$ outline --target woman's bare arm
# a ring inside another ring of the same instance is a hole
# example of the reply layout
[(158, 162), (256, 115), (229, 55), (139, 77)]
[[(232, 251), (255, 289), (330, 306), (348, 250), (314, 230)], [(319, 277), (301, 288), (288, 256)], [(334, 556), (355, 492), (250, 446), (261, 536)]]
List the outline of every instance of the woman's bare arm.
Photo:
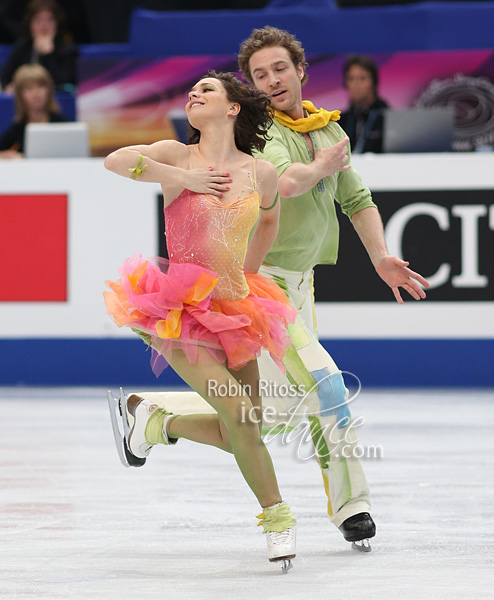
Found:
[(108, 155), (104, 164), (107, 169), (121, 176), (143, 182), (160, 183), (166, 196), (175, 197), (183, 189), (220, 196), (226, 191), (229, 180), (229, 174), (211, 169), (188, 169), (189, 150), (187, 146), (173, 140), (165, 140), (149, 145), (140, 145), (124, 147)]
[(246, 272), (257, 272), (274, 241), (278, 232), (278, 228), (280, 209), (280, 201), (277, 197), (278, 191), (277, 189), (278, 181), (276, 170), (274, 166), (266, 161), (258, 160), (257, 164), (258, 178), (260, 186), (260, 192), (262, 200), (259, 219), (254, 233), (250, 241), (244, 264), (244, 268)]

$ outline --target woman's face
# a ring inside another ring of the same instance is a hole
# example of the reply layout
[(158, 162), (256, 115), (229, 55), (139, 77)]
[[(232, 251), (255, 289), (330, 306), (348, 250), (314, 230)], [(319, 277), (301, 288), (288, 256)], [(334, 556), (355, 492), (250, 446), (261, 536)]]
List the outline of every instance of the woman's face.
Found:
[(226, 116), (234, 103), (228, 100), (226, 91), (221, 80), (214, 78), (204, 78), (193, 87), (189, 93), (189, 99), (185, 107), (185, 110), (190, 123), (194, 127), (198, 128), (200, 124), (216, 116)]
[(38, 111), (46, 109), (48, 99), (49, 91), (47, 86), (44, 82), (38, 81), (28, 81), (24, 83), (21, 93), (22, 99), (28, 111)]
[(57, 22), (54, 14), (48, 10), (41, 10), (32, 17), (30, 24), (31, 37), (34, 39), (41, 37), (49, 37), (54, 38), (57, 31)]
[(345, 78), (345, 83), (349, 96), (350, 102), (352, 105), (363, 106), (369, 105), (373, 103), (375, 99), (375, 91), (373, 79), (369, 71), (358, 65), (353, 65), (348, 71)]

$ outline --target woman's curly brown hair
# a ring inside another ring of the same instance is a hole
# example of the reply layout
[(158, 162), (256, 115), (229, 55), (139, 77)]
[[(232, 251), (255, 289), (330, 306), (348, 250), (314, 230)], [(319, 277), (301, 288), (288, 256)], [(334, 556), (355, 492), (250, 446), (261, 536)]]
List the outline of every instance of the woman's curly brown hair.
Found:
[[(262, 151), (268, 138), (268, 130), (273, 121), (270, 98), (259, 90), (247, 86), (231, 73), (225, 72), (218, 73), (211, 69), (202, 79), (207, 77), (217, 79), (223, 84), (228, 100), (240, 104), (240, 111), (235, 119), (234, 134), (236, 147), (241, 151), (251, 155), (254, 150)], [(200, 139), (200, 131), (189, 124), (188, 144), (198, 143)]]

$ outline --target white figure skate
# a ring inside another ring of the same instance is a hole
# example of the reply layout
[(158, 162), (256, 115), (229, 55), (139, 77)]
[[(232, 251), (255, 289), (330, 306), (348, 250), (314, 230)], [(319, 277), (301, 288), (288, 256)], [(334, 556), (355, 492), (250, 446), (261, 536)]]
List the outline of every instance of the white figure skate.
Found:
[(262, 520), (257, 525), (263, 527), (263, 532), (266, 536), (268, 560), (271, 562), (281, 562), (282, 569), (282, 573), (288, 573), (292, 568), (291, 560), (295, 558), (296, 554), (296, 520), (288, 505), (282, 501), (272, 506), (264, 508), (262, 513), (256, 517)]
[(271, 531), (266, 532), (268, 559), (271, 562), (281, 562), (282, 569), (282, 573), (287, 574), (293, 567), (291, 560), (296, 557), (296, 525), (278, 533)]
[(125, 467), (139, 467), (145, 465), (146, 459), (135, 456), (129, 451), (126, 441), (129, 437), (130, 431), (129, 417), (127, 411), (127, 397), (121, 387), (119, 398), (115, 398), (109, 389), (107, 397), (115, 443), (120, 460)]
[[(160, 407), (155, 403), (149, 401), (137, 394), (125, 395), (121, 387), (119, 399), (114, 398), (110, 390), (108, 394), (108, 400), (115, 441), (120, 459), (123, 465), (127, 467), (132, 466), (136, 467), (143, 466), (153, 447), (146, 441), (145, 432), (147, 423), (151, 415)], [(169, 438), (163, 432), (163, 444), (175, 444), (178, 440)], [(173, 414), (167, 411), (162, 430), (166, 432), (166, 424)], [(121, 422), (123, 431), (119, 428)]]

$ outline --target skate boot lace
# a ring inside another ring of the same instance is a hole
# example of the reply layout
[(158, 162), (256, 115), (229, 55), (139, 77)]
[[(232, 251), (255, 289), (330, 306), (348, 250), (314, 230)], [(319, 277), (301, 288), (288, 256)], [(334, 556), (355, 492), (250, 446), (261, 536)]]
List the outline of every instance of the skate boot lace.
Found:
[(292, 544), (294, 537), (294, 529), (295, 528), (291, 527), (281, 532), (276, 532), (270, 531), (266, 532), (267, 537), (270, 544), (273, 545)]

